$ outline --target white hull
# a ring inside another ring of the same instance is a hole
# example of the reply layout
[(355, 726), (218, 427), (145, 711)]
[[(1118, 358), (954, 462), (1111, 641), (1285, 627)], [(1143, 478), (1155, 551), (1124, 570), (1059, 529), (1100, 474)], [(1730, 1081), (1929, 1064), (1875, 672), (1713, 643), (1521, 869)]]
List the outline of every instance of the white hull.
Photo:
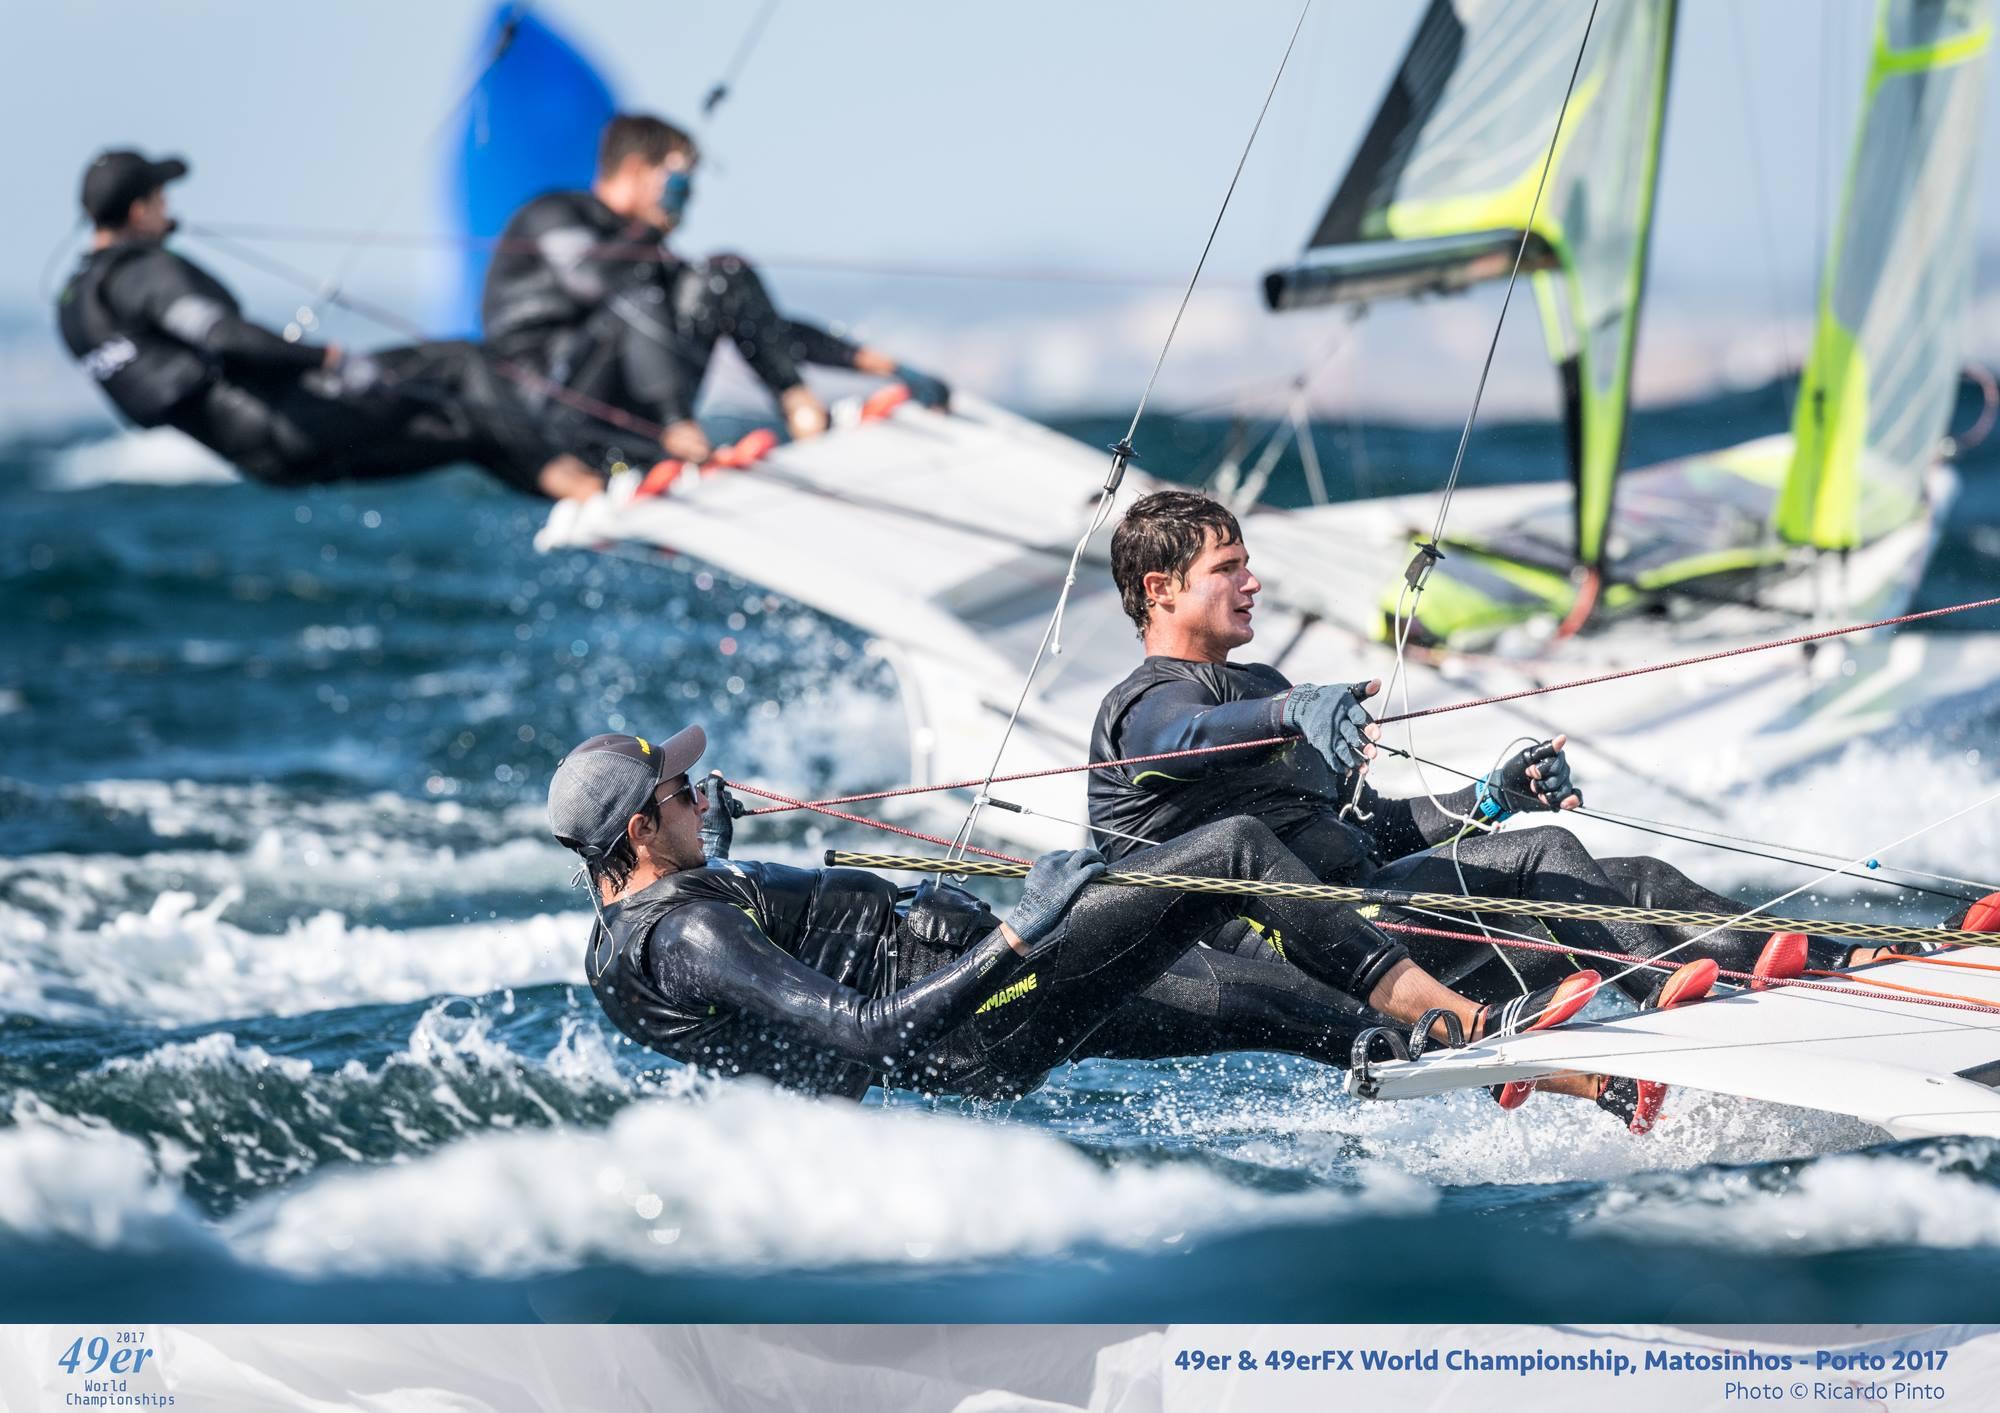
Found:
[[(1661, 1081), (1750, 1099), (1849, 1115), (1879, 1126), (1895, 1138), (1972, 1135), (2000, 1138), (2000, 1094), (1990, 1084), (2000, 1077), (2000, 1014), (1919, 1004), (1885, 991), (1865, 996), (1783, 988), (1759, 993), (1737, 993), (1666, 1011), (1642, 1012), (1600, 1024), (1567, 1026), (1369, 1068), (1375, 1098), (1406, 1099), (1577, 1070)], [(1863, 977), (2000, 1006), (2000, 969), (1977, 970), (1913, 959), (1863, 969), (1841, 985), (1865, 992)], [(2000, 954), (1980, 947), (1950, 953), (1951, 958), (2000, 963)]]
[[(890, 419), (777, 450), (753, 471), (705, 477), (692, 492), (622, 506), (609, 499), (557, 510), (539, 541), (545, 548), (626, 543), (681, 550), (795, 598), (872, 634), (903, 686), (914, 785), (982, 776), (988, 768), (1109, 461), (1107, 454), (965, 397), (952, 417), (906, 408)], [(1632, 777), (1704, 804), (1892, 726), (1936, 725), (1991, 701), (2000, 673), (1996, 634), (1877, 633), (1798, 647), (1449, 714), (1415, 723), (1415, 749), (1434, 761), (1482, 774), (1511, 738), (1569, 732), (1579, 774), (1606, 805)], [(1407, 663), (1392, 711), (1418, 709), (1753, 643), (1902, 611), (1923, 571), (1953, 479), (1940, 468), (1925, 517), (1849, 558), (1839, 584), (1802, 574), (1766, 595), (1772, 609), (1687, 604), (1675, 617), (1628, 617), (1557, 643), (1518, 633), (1489, 652)], [(1436, 502), (1426, 495), (1252, 514), (1245, 527), (1263, 584), (1251, 656), (1274, 662), (1295, 681), (1389, 679), (1394, 655), (1372, 636), (1380, 593), (1404, 568), (1411, 529), (1429, 524)], [(1045, 663), (1001, 764), (1002, 774), (1082, 763), (1100, 695), (1136, 663), (1140, 648), (1109, 580), (1107, 531), (1097, 536), (1078, 574), (1058, 656)], [(1076, 843), (1085, 813), (1082, 775), (999, 786), (993, 793), (1043, 812), (1041, 817), (986, 811), (979, 843), (1030, 850)], [(1460, 491), (1452, 524), (1471, 530), (1564, 492), (1547, 485)], [(888, 817), (955, 824), (971, 799), (965, 792), (899, 801)], [(1420, 790), (1407, 764), (1384, 761), (1376, 781), (1390, 795)], [(1122, 507), (1155, 484), (1134, 472), (1119, 497)], [(1407, 748), (1409, 729), (1396, 726), (1387, 739)], [(1457, 783), (1432, 771), (1433, 789)]]

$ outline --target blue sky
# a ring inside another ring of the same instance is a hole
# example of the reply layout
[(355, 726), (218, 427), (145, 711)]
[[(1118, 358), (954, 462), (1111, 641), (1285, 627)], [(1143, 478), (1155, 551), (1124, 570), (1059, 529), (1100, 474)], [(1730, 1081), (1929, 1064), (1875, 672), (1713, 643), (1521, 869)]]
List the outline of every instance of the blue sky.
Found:
[[(735, 248), (769, 262), (781, 295), (943, 359), (971, 362), (957, 376), (1056, 401), (1069, 380), (1114, 400), (1130, 358), (1092, 353), (1107, 327), (1137, 348), (1162, 334), (1173, 282), (1188, 273), (1298, 9), (1293, 0), (1236, 0), (1232, 5), (1023, 0), (1004, 5), (784, 1), (707, 141), (712, 155), (683, 244), (694, 250)], [(227, 0), (71, 0), (14, 15), (10, 81), (0, 98), (14, 198), (0, 234), (0, 308), (32, 308), (41, 267), (74, 218), (77, 173), (94, 150), (116, 143), (187, 154), (197, 171), (175, 194), (184, 217), (435, 233), (440, 154), (424, 146), (461, 84), (489, 6), (469, 0), (358, 0), (315, 6)], [(1660, 200), (1649, 336), (1664, 345), (1681, 325), (1712, 327), (1731, 349), (1808, 312), (1824, 194), (1837, 190), (1866, 54), (1872, 0), (1684, 0)], [(1236, 349), (1246, 370), (1297, 358), (1329, 336), (1324, 320), (1266, 336), (1247, 283), (1296, 250), (1347, 162), (1422, 9), (1417, 0), (1318, 0), (1224, 227), (1190, 331), (1190, 376), (1213, 381)], [(551, 0), (538, 9), (598, 58), (626, 103), (690, 117), (742, 38), (756, 4)], [(1158, 278), (1162, 288), (832, 275), (797, 259), (893, 266), (1048, 267)], [(1368, 344), (1419, 342), (1453, 356), (1498, 306), (1475, 297), (1446, 312), (1372, 321)], [(421, 312), (439, 268), (421, 252), (392, 248), (361, 258), (349, 286)], [(262, 312), (279, 313), (290, 293), (216, 261)], [(1041, 337), (1034, 388), (990, 342)], [(2000, 251), (2000, 181), (1979, 193), (1979, 242)], [(310, 270), (332, 270), (341, 246), (272, 247)], [(1982, 143), (2000, 152), (2000, 104), (1987, 103)]]

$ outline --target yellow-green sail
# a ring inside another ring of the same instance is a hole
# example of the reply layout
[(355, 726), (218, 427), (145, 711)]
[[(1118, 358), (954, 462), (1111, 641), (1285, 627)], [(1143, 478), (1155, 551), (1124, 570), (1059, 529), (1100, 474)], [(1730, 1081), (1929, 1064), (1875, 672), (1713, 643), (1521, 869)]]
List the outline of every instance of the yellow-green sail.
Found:
[(1883, 0), (1878, 11), (1860, 126), (1820, 294), (1817, 322), (1794, 416), (1795, 453), (1775, 515), (1778, 533), (1791, 542), (1839, 550), (1859, 546), (1909, 521), (1921, 510), (1924, 475), (1947, 428), (1958, 380), (1959, 332), (1971, 290), (1974, 166), (1991, 26), (1988, 0)]
[(1576, 58), (1586, 8), (1537, 0), (1433, 0), (1373, 123), (1297, 266), (1266, 278), (1266, 292), (1274, 308), (1449, 290), (1508, 274), (1524, 233), (1552, 357), (1564, 367), (1573, 424), (1576, 558), (1600, 564), (1625, 437), (1632, 359), (1649, 241), (1676, 0), (1601, 0), (1539, 202), (1535, 200), (1561, 99)]

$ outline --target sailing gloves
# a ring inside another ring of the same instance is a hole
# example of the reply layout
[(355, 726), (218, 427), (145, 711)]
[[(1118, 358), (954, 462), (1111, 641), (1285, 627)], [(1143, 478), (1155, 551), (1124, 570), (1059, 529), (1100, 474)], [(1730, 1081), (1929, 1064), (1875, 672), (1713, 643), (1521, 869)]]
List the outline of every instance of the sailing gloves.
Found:
[(950, 398), (950, 388), (943, 380), (905, 364), (900, 363), (895, 366), (894, 375), (909, 391), (913, 399), (924, 407), (939, 410), (948, 410)]
[(712, 770), (707, 781), (700, 816), (699, 836), (705, 858), (726, 860), (733, 840), (733, 818), (742, 811), (741, 805), (728, 791), (721, 772)]
[(1047, 852), (1035, 861), (1027, 877), (1022, 897), (1005, 919), (1016, 935), (1031, 946), (1054, 932), (1084, 885), (1107, 869), (1103, 857), (1093, 848)]
[(1566, 736), (1559, 735), (1551, 740), (1537, 743), (1519, 752), (1477, 784), (1473, 811), (1483, 823), (1496, 823), (1521, 810), (1555, 811), (1565, 807), (1581, 807), (1581, 793), (1575, 788), (1564, 748)]
[(1301, 684), (1290, 688), (1283, 701), (1282, 724), (1300, 733), (1340, 777), (1353, 773), (1376, 754), (1372, 741), (1379, 732), (1360, 702), (1377, 690), (1377, 682), (1362, 682), (1350, 686)]

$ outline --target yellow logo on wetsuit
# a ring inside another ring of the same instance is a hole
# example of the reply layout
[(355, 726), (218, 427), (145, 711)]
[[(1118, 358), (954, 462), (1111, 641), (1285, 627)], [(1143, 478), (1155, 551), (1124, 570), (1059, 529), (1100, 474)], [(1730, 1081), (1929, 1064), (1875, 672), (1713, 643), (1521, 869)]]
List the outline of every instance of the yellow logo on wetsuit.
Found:
[(1019, 980), (1004, 987), (981, 1003), (974, 1015), (982, 1014), (1007, 1004), (1037, 989), (1037, 974), (1031, 973)]
[(1281, 960), (1288, 960), (1285, 952), (1281, 930), (1274, 926), (1268, 926), (1256, 919), (1245, 915), (1239, 915), (1238, 920), (1244, 923), (1273, 949)]

